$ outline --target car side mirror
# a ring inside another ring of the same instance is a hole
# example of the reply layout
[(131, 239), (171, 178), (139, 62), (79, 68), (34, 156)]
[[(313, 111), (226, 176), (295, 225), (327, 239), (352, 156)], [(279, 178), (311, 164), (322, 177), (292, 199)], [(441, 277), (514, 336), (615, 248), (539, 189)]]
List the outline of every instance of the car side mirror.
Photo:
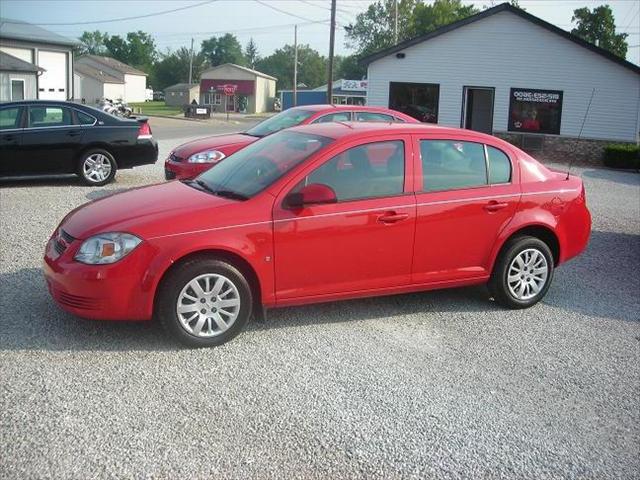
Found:
[(290, 193), (285, 197), (284, 206), (290, 209), (298, 209), (310, 205), (326, 204), (337, 203), (337, 198), (333, 189), (325, 184), (308, 184), (297, 192)]

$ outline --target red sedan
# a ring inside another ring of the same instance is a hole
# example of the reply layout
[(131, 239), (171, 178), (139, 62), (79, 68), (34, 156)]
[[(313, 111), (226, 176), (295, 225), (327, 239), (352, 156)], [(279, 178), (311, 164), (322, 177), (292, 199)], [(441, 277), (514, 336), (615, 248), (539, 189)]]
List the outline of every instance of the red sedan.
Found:
[(550, 170), (514, 146), (496, 138), (471, 131), (415, 124), (331, 123), (290, 128), (261, 139), (192, 180), (177, 181), (135, 189), (89, 203), (69, 213), (51, 237), (44, 257), (44, 272), (52, 296), (65, 310), (83, 317), (106, 320), (159, 320), (175, 338), (191, 346), (219, 345), (237, 335), (251, 316), (264, 317), (265, 308), (487, 283), (494, 300), (509, 308), (527, 308), (543, 298), (550, 286), (555, 268), (586, 249), (592, 223), (581, 178)]
[(245, 132), (212, 136), (186, 143), (175, 148), (169, 155), (165, 162), (165, 176), (166, 180), (177, 179), (188, 179), (193, 178), (210, 168), (214, 164), (235, 152), (263, 137), (284, 129), (299, 125), (343, 121), (372, 122), (384, 122), (419, 123), (416, 119), (403, 113), (384, 108), (349, 105), (325, 105), (311, 105), (293, 108), (284, 111), (267, 119)]

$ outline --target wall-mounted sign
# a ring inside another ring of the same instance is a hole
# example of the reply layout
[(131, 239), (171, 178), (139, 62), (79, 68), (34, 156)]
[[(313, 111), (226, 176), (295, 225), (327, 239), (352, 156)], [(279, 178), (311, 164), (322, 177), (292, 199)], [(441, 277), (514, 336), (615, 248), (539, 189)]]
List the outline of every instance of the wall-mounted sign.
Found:
[(366, 91), (368, 86), (368, 80), (344, 80), (343, 78), (342, 82), (341, 89), (347, 91)]
[(510, 92), (509, 120), (508, 127), (508, 131), (536, 133), (560, 134), (563, 93), (562, 91), (512, 88)]
[(226, 84), (220, 86), (225, 94), (229, 96), (234, 95), (237, 89), (237, 85), (233, 84)]

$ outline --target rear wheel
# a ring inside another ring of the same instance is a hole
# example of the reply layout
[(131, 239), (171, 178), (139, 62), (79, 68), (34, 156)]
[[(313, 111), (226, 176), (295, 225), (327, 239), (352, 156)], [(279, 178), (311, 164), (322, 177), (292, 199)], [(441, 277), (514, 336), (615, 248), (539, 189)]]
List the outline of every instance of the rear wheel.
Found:
[(553, 257), (548, 245), (538, 238), (527, 236), (518, 236), (508, 242), (497, 261), (489, 283), (489, 288), (495, 300), (502, 305), (509, 308), (517, 309), (530, 307), (542, 299), (546, 294), (552, 281), (554, 269)]
[(242, 329), (250, 317), (252, 308), (252, 294), (248, 283), (240, 271), (228, 263), (206, 257), (197, 257), (177, 266), (163, 281), (159, 291), (155, 314), (168, 333), (182, 343), (192, 347), (204, 347), (220, 345), (234, 338)]
[(79, 161), (78, 174), (87, 185), (96, 186), (102, 186), (112, 181), (116, 174), (117, 166), (114, 158), (108, 151), (100, 149), (93, 149), (83, 153)]

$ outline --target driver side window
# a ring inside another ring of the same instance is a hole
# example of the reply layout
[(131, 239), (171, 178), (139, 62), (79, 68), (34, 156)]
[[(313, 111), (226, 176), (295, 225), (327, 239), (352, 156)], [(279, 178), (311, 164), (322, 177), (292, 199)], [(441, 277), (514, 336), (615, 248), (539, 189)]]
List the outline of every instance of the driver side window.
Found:
[(395, 141), (375, 142), (351, 148), (337, 155), (312, 172), (294, 191), (310, 184), (325, 184), (334, 190), (338, 202), (360, 199), (373, 198), (401, 195), (404, 191), (405, 162), (404, 141)]

